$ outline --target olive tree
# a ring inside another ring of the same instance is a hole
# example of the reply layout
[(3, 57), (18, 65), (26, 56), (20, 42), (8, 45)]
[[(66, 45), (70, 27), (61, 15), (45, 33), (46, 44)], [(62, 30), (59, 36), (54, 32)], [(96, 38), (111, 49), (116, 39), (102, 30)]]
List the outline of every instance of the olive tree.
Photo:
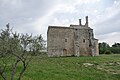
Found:
[[(15, 78), (15, 74), (17, 73), (20, 75), (17, 75), (17, 79), (19, 80), (21, 79), (23, 74), (28, 66), (28, 65), (32, 59), (32, 55), (38, 53), (39, 50), (43, 48), (44, 44), (44, 41), (41, 35), (38, 37), (32, 37), (32, 35), (24, 34), (20, 34), (16, 32), (13, 32), (12, 29), (11, 30), (8, 23), (6, 26), (6, 29), (5, 30), (1, 30), (0, 35), (0, 73), (1, 77), (5, 80), (9, 79), (13, 80)], [(7, 70), (10, 66), (11, 68), (10, 67), (11, 71), (11, 75), (10, 73), (11, 76), (8, 79), (7, 74)], [(15, 71), (17, 70), (17, 66), (20, 64), (22, 64), (21, 70), (19, 72)]]

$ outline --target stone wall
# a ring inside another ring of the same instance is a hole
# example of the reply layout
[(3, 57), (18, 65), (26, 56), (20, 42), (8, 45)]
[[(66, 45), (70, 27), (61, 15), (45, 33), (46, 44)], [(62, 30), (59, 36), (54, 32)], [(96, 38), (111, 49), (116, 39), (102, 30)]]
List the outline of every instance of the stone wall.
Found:
[(92, 30), (89, 26), (88, 28), (88, 17), (86, 17), (86, 21), (85, 25), (82, 25), (81, 22), (81, 18), (79, 21), (79, 25), (70, 25), (70, 27), (53, 26), (49, 26), (48, 28), (47, 37), (47, 47), (48, 55), (49, 57), (58, 56), (95, 56), (99, 55), (98, 44), (98, 40), (94, 38), (93, 29)]
[(48, 51), (48, 56), (69, 56), (73, 55), (74, 51), (73, 53), (74, 49), (73, 51), (73, 32), (72, 28), (64, 27), (55, 27), (49, 26), (48, 31), (47, 39), (47, 43), (48, 49), (47, 47)]

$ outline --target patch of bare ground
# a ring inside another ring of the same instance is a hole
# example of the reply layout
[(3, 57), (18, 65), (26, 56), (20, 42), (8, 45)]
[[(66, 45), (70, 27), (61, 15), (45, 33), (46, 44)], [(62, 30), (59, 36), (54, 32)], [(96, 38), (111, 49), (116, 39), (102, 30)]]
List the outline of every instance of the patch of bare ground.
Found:
[(94, 63), (83, 63), (82, 66), (87, 67), (92, 67), (93, 66), (98, 70), (104, 71), (108, 73), (115, 74), (120, 74), (120, 62), (104, 62), (106, 63), (97, 64), (97, 65)]

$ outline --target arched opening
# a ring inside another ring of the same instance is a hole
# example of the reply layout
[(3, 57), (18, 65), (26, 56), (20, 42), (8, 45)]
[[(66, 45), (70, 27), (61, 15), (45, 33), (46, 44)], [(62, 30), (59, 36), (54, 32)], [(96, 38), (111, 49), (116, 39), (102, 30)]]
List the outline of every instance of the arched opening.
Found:
[(63, 54), (66, 55), (67, 53), (67, 49), (63, 49)]

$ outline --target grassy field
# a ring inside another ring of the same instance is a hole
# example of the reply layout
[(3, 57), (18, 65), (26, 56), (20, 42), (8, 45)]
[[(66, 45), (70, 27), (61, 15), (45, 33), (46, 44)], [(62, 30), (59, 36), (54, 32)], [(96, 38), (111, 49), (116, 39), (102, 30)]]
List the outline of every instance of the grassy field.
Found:
[[(99, 55), (101, 56), (93, 57), (68, 57), (52, 58), (48, 58), (44, 56), (45, 57), (39, 56), (34, 56), (34, 57), (32, 61), (29, 65), (22, 78), (22, 80), (120, 80), (120, 55)], [(20, 69), (20, 66), (18, 66), (18, 69)], [(9, 74), (9, 71), (8, 72)]]

